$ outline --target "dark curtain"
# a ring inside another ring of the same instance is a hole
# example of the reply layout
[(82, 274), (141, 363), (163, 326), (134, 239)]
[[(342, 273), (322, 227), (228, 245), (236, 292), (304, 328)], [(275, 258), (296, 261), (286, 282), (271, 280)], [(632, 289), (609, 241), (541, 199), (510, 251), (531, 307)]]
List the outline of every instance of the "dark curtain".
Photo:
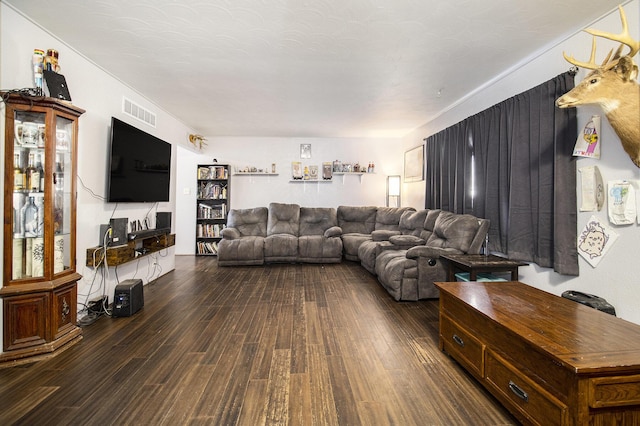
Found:
[(437, 208), (453, 212), (473, 214), (474, 197), (473, 186), (469, 184), (474, 181), (473, 166), (473, 146), (469, 129), (466, 122), (462, 122), (448, 128), (428, 139), (426, 146), (427, 165), (426, 170), (426, 208)]
[(560, 109), (555, 106), (555, 100), (574, 87), (573, 73), (567, 72), (539, 86), (504, 101), (426, 139), (427, 158), (426, 169), (427, 178), (444, 184), (436, 190), (437, 183), (427, 181), (426, 208), (438, 208), (459, 213), (469, 213), (490, 219), (489, 244), (491, 250), (503, 253), (511, 258), (534, 262), (543, 267), (552, 267), (561, 274), (578, 275), (576, 184), (576, 168), (572, 153), (577, 134), (576, 109)]

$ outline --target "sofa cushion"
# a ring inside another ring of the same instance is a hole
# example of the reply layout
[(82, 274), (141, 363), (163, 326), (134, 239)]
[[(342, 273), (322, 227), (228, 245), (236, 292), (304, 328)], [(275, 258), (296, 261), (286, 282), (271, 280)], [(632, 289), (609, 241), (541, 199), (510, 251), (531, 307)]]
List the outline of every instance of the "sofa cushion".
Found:
[(421, 232), (424, 228), (424, 223), (428, 212), (429, 212), (428, 208), (416, 211), (405, 211), (400, 218), (399, 225), (399, 229), (402, 234), (407, 235), (412, 235), (419, 236)]
[(289, 234), (297, 237), (299, 235), (300, 219), (300, 206), (297, 204), (270, 203), (268, 209), (267, 236), (278, 234)]
[(371, 234), (372, 240), (376, 242), (388, 241), (392, 236), (396, 235), (400, 235), (400, 231), (394, 230), (374, 230)]
[(343, 248), (342, 241), (339, 236), (327, 238), (320, 235), (301, 235), (298, 239), (298, 261), (309, 263), (339, 263), (342, 259), (342, 250)]
[(377, 207), (373, 206), (339, 206), (337, 212), (338, 226), (342, 228), (343, 234), (348, 234), (352, 233), (359, 234), (371, 234), (375, 229)]
[(423, 227), (425, 231), (429, 232), (429, 236), (432, 234), (435, 227), (436, 221), (442, 210), (436, 209), (432, 210), (428, 210)]
[(359, 261), (360, 259), (358, 253), (359, 248), (363, 243), (367, 241), (371, 241), (371, 234), (350, 233), (342, 235), (343, 247), (343, 254), (345, 259), (352, 261)]
[(376, 260), (375, 271), (381, 284), (386, 290), (396, 301), (405, 300), (412, 300), (414, 301), (419, 299), (418, 290), (418, 273), (416, 260), (405, 258), (403, 250), (393, 250), (389, 251), (383, 251)]
[(299, 239), (297, 236), (285, 233), (278, 234), (270, 235), (264, 239), (264, 262), (296, 262), (298, 259), (298, 245)]
[(232, 239), (223, 238), (218, 245), (218, 266), (224, 266), (253, 265), (262, 265), (264, 262), (264, 237), (260, 236), (247, 236), (242, 238)]
[(300, 221), (299, 236), (316, 235), (323, 235), (327, 229), (337, 226), (337, 214), (335, 209), (331, 208), (320, 208), (300, 207)]
[(399, 223), (402, 216), (405, 212), (410, 211), (415, 211), (415, 209), (411, 207), (378, 207), (376, 214), (375, 226), (375, 230), (399, 230)]
[(414, 235), (395, 235), (397, 236), (392, 236), (389, 240), (393, 245), (406, 248), (420, 245), (424, 245), (426, 242), (424, 239)]
[(260, 236), (265, 237), (267, 234), (267, 221), (268, 209), (265, 207), (257, 207), (259, 208), (241, 209), (230, 209), (227, 219), (227, 228), (235, 228), (239, 232), (240, 236)]
[(433, 234), (429, 238), (426, 245), (430, 247), (453, 248), (466, 253), (469, 249), (474, 238), (480, 226), (478, 219), (474, 216), (463, 214), (458, 214), (442, 211), (436, 219)]

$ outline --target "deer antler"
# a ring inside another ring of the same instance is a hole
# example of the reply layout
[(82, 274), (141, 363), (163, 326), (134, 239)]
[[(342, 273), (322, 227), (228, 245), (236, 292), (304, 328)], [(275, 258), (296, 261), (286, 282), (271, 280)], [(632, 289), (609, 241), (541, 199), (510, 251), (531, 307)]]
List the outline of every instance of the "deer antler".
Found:
[[(626, 55), (631, 58), (637, 54), (640, 49), (640, 41), (633, 39), (629, 33), (627, 21), (623, 8), (619, 6), (620, 13), (623, 29), (620, 34), (613, 34), (598, 30), (590, 29), (584, 31), (593, 35), (592, 48), (589, 62), (581, 62), (563, 52), (564, 59), (574, 65), (580, 67), (593, 70), (605, 68), (609, 69), (615, 66), (621, 57), (622, 49), (625, 45), (629, 47), (631, 51)], [(596, 48), (596, 37), (600, 37), (620, 42), (621, 44), (616, 51), (612, 58), (612, 49), (601, 65), (596, 64), (595, 60)], [(611, 59), (610, 63), (607, 62)]]
[[(573, 55), (569, 56), (563, 52), (564, 59), (570, 63), (578, 67), (582, 67), (582, 68), (594, 70), (601, 67), (595, 62), (596, 46), (596, 38), (594, 35), (592, 42), (592, 47), (589, 62), (582, 62), (575, 59)], [(610, 56), (611, 51), (607, 57), (607, 61)]]
[(629, 32), (628, 27), (626, 16), (623, 9), (621, 5), (619, 5), (620, 16), (623, 28), (621, 34), (613, 34), (598, 30), (590, 29), (584, 30), (594, 36), (600, 37), (608, 39), (619, 42), (629, 47), (630, 51), (626, 56), (632, 57), (636, 55), (640, 50), (640, 40), (634, 40), (631, 36)]

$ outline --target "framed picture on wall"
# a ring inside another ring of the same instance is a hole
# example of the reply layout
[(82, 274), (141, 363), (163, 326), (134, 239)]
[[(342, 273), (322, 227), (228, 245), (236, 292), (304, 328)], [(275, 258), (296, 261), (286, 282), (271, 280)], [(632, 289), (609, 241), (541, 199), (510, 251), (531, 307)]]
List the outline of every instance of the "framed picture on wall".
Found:
[(301, 162), (292, 162), (292, 177), (294, 180), (298, 180), (303, 178), (303, 175)]
[(404, 163), (404, 182), (415, 182), (424, 180), (424, 145), (420, 145), (405, 152)]
[(300, 144), (300, 158), (303, 159), (310, 159), (311, 157), (311, 144)]

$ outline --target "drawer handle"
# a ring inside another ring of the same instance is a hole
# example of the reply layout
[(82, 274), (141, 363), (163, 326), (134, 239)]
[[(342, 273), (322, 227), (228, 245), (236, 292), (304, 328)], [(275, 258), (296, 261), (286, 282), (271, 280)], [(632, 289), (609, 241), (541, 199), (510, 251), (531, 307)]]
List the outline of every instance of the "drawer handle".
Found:
[(526, 402), (528, 402), (528, 394), (512, 381), (509, 381), (509, 389), (517, 396)]
[(463, 339), (457, 335), (455, 333), (452, 337), (455, 343), (457, 343), (459, 346), (464, 347), (465, 344)]

